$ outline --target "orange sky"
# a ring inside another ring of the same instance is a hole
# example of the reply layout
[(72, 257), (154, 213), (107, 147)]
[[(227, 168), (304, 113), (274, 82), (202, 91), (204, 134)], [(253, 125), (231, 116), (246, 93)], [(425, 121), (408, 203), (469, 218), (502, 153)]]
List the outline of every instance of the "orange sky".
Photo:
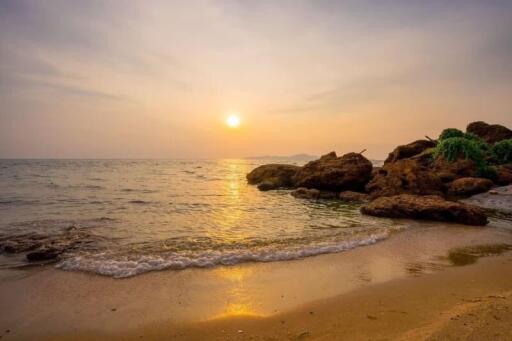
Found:
[[(341, 2), (299, 1), (111, 1), (70, 2), (66, 1), (1, 1), (0, 6), (0, 157), (81, 158), (207, 158), (308, 153), (317, 155), (333, 150), (342, 153), (367, 149), (366, 156), (381, 159), (395, 146), (428, 135), (435, 138), (444, 127), (463, 127), (471, 121), (480, 120), (512, 126), (512, 47), (509, 42), (512, 29), (512, 3), (504, 1), (454, 1), (447, 4), (437, 1)], [(228, 129), (225, 124), (227, 113), (239, 111), (242, 123), (239, 129)]]

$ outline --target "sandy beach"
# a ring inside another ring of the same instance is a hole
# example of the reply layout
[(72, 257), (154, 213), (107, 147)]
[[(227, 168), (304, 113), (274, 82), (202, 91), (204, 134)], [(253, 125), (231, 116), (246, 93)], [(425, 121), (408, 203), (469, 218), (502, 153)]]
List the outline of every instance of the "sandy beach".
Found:
[(5, 313), (0, 317), (1, 339), (37, 339), (60, 340), (83, 339), (167, 339), (202, 340), (208, 334), (208, 339), (229, 340), (333, 339), (346, 340), (423, 339), (489, 339), (504, 340), (512, 338), (512, 255), (503, 244), (512, 244), (512, 235), (509, 231), (492, 227), (482, 228), (411, 221), (411, 228), (376, 244), (340, 253), (324, 255), (286, 262), (254, 263), (205, 269), (154, 272), (126, 279), (116, 279), (85, 273), (61, 271), (49, 266), (19, 270), (1, 270), (0, 299)]

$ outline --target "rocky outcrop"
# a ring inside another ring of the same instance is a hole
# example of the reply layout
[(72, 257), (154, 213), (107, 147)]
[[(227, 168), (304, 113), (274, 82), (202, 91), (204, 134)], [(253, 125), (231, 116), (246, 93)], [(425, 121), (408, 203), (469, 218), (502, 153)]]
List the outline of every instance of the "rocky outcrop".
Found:
[(384, 196), (390, 196), (407, 193), (421, 195), (443, 195), (442, 189), (443, 189), (440, 179), (429, 168), (431, 160), (426, 156), (421, 154), (412, 158), (399, 160), (394, 162), (387, 163), (376, 172), (371, 180), (366, 186), (366, 190), (370, 195), (371, 199)]
[(397, 147), (390, 153), (385, 161), (385, 163), (395, 162), (399, 160), (412, 157), (419, 154), (423, 152), (427, 149), (435, 147), (435, 142), (428, 140), (418, 140), (408, 144), (402, 145)]
[(457, 160), (451, 161), (446, 160), (442, 156), (435, 159), (430, 167), (433, 174), (434, 174), (445, 184), (449, 183), (459, 178), (468, 177), (477, 177), (477, 167), (475, 163), (471, 160), (461, 158)]
[(448, 189), (448, 193), (453, 196), (470, 196), (476, 194), (485, 192), (489, 190), (493, 186), (493, 182), (489, 179), (481, 178), (466, 177), (464, 178), (460, 178), (455, 180), (450, 184)]
[(298, 171), (292, 179), (296, 187), (315, 188), (315, 189), (332, 191), (355, 190), (355, 191), (362, 190), (370, 178), (372, 170), (372, 165), (370, 161), (360, 154), (356, 153), (349, 153), (339, 157), (333, 152), (323, 156), (318, 160), (309, 162)]
[(339, 194), (339, 199), (346, 202), (357, 202), (357, 203), (370, 201), (369, 200), (369, 195), (365, 193), (350, 191), (344, 191)]
[(501, 165), (496, 167), (496, 177), (495, 181), (497, 185), (503, 186), (507, 185), (512, 184), (512, 164), (508, 164), (504, 165)]
[(488, 143), (492, 144), (503, 140), (512, 138), (512, 130), (509, 129), (501, 125), (496, 124), (490, 125), (482, 121), (478, 121), (470, 123), (467, 127), (466, 131), (475, 135), (481, 138)]
[(260, 166), (251, 171), (246, 177), (249, 184), (258, 185), (258, 188), (263, 191), (272, 189), (293, 187), (293, 178), (300, 168), (299, 166), (283, 164), (269, 164)]
[(469, 205), (445, 200), (441, 197), (437, 196), (422, 196), (403, 194), (389, 197), (381, 197), (361, 207), (361, 212), (364, 214), (381, 217), (398, 218), (424, 219), (451, 222), (455, 222), (470, 225), (486, 225), (488, 222), (486, 215), (483, 210), (477, 207)]
[(321, 191), (317, 189), (310, 189), (302, 187), (301, 187), (289, 193), (293, 196), (297, 198), (308, 199), (333, 199), (337, 198), (338, 193), (334, 192), (326, 191)]

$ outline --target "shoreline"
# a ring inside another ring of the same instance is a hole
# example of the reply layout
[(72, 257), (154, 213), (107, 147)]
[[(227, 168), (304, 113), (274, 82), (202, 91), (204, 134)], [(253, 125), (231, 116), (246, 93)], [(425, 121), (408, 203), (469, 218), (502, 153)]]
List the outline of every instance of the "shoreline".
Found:
[[(3, 337), (26, 339), (32, 337), (54, 339), (75, 339), (80, 337), (138, 339), (141, 333), (144, 338), (157, 339), (164, 336), (181, 339), (195, 339), (205, 332), (213, 338), (260, 339), (276, 335), (280, 338), (289, 337), (284, 330), (298, 337), (322, 337), (318, 332), (320, 327), (341, 338), (353, 328), (342, 323), (335, 327), (325, 324), (328, 319), (356, 313), (346, 307), (346, 300), (354, 299), (354, 308), (365, 297), (374, 297), (375, 302), (365, 301), (368, 306), (376, 309), (376, 298), (393, 294), (396, 285), (412, 291), (408, 300), (411, 305), (423, 295), (447, 294), (440, 282), (449, 280), (453, 290), (472, 296), (464, 280), (467, 276), (474, 276), (479, 284), (474, 288), (492, 295), (508, 295), (506, 290), (512, 290), (512, 253), (501, 249), (502, 255), (475, 259), (477, 263), (455, 268), (449, 256), (451, 251), (470, 246), (483, 245), (512, 244), (512, 232), (493, 227), (477, 228), (451, 224), (426, 223), (416, 224), (411, 221), (411, 227), (381, 242), (339, 253), (321, 255), (293, 261), (262, 263), (250, 263), (207, 269), (193, 269), (155, 272), (124, 279), (116, 279), (85, 273), (67, 272), (48, 267), (25, 270), (0, 270), (0, 298), (9, 313), (0, 318), (0, 330), (10, 330)], [(358, 325), (365, 330), (381, 318), (370, 309)], [(297, 328), (306, 325), (310, 334), (301, 336)], [(435, 282), (431, 288), (421, 285), (431, 281)], [(283, 318), (291, 323), (283, 326), (281, 322)], [(234, 334), (223, 334), (228, 330), (235, 330)], [(45, 312), (38, 311), (41, 306), (45, 306)], [(390, 302), (390, 310), (396, 302)]]

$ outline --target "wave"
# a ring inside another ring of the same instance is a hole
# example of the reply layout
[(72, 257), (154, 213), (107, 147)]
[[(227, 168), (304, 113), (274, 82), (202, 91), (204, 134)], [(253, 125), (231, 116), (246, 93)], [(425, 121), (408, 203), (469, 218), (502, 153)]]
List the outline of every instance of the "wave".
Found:
[(371, 245), (390, 236), (388, 232), (373, 234), (361, 239), (344, 241), (325, 245), (310, 245), (299, 248), (279, 249), (280, 250), (266, 248), (258, 249), (243, 249), (222, 251), (218, 250), (205, 251), (192, 255), (181, 255), (177, 253), (165, 255), (141, 255), (137, 257), (121, 257), (117, 259), (113, 258), (107, 252), (93, 255), (79, 255), (68, 258), (55, 265), (59, 269), (71, 271), (83, 271), (116, 278), (123, 278), (135, 276), (146, 272), (170, 269), (175, 270), (190, 268), (205, 268), (223, 265), (227, 266), (250, 262), (266, 262), (294, 260), (316, 255), (341, 252), (361, 246)]

